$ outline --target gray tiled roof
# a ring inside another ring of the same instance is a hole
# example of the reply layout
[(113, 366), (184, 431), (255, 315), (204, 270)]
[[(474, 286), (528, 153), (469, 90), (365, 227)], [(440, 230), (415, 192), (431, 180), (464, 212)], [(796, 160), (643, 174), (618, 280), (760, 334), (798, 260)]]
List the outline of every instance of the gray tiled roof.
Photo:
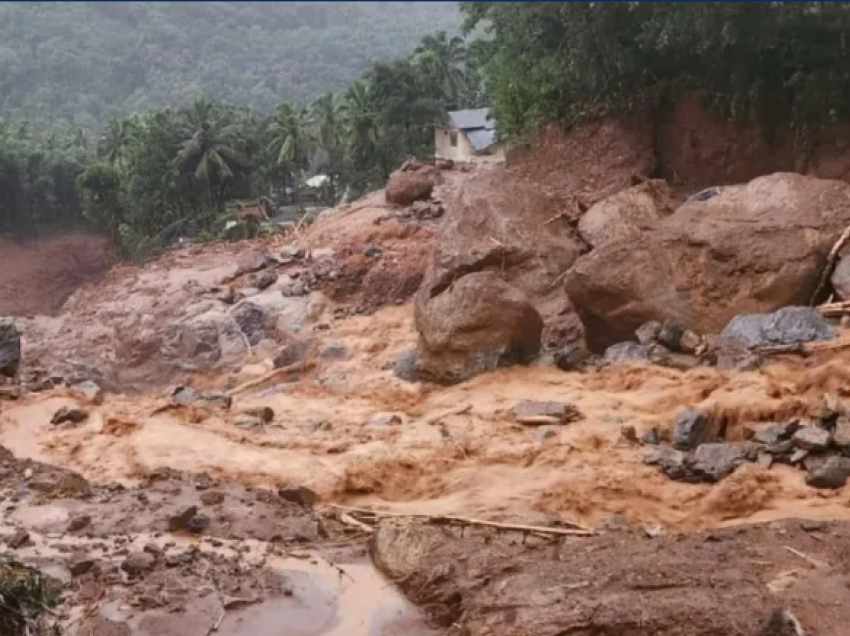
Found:
[(477, 151), (484, 150), (492, 145), (495, 141), (495, 130), (480, 129), (478, 130), (469, 130), (465, 132), (468, 139), (473, 148)]
[(462, 130), (481, 129), (493, 130), (495, 127), (495, 121), (489, 118), (489, 108), (482, 108), (480, 109), (462, 110), (449, 112), (449, 117), (451, 125)]

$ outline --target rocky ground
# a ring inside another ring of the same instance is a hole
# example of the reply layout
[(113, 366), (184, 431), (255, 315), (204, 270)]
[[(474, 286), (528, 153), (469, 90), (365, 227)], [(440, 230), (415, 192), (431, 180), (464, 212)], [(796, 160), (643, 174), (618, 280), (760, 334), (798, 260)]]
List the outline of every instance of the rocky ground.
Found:
[(785, 174), (690, 195), (644, 175), (645, 152), (610, 142), (617, 131), (602, 127), (596, 164), (576, 163), (569, 179), (536, 185), (527, 166), (406, 164), (383, 191), (326, 213), (311, 227), (261, 241), (188, 247), (141, 267), (120, 266), (74, 292), (58, 314), (0, 320), (0, 458), (0, 532), (13, 562), (38, 567), (61, 602), (40, 617), (41, 625), (81, 636), (187, 634), (348, 634), (793, 636), (844, 634), (850, 526), (850, 393), (846, 388), (849, 347), (840, 304), (812, 309), (809, 298), (841, 293), (844, 258), (828, 254), (844, 229), (847, 185)]

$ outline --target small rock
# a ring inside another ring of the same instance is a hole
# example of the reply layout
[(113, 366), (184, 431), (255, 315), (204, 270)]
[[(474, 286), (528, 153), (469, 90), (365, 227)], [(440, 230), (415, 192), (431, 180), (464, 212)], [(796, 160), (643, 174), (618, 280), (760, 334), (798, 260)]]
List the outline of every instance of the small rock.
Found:
[(705, 442), (714, 441), (716, 434), (707, 416), (703, 413), (689, 409), (679, 413), (676, 418), (672, 438), (672, 445), (679, 450), (690, 450)]
[(404, 420), (404, 416), (400, 413), (388, 412), (382, 412), (371, 415), (366, 423), (366, 426), (380, 428), (403, 424)]
[(29, 532), (22, 528), (20, 528), (10, 537), (6, 539), (7, 546), (11, 549), (18, 549), (31, 543)]
[(185, 529), (192, 534), (200, 534), (206, 530), (207, 530), (210, 524), (210, 518), (204, 515), (196, 515), (188, 520), (185, 525)]
[(777, 424), (772, 424), (762, 430), (755, 433), (753, 440), (766, 445), (772, 446), (782, 441), (791, 439), (801, 426), (798, 420), (789, 420), (788, 422)]
[(809, 519), (801, 520), (800, 527), (803, 531), (810, 532), (820, 532), (826, 530), (826, 523), (822, 520)]
[(420, 382), (420, 376), (416, 367), (417, 355), (416, 348), (402, 352), (397, 356), (393, 372), (396, 377), (407, 382)]
[(301, 297), (306, 295), (309, 291), (306, 285), (303, 281), (297, 280), (281, 286), (281, 294), (285, 297)]
[(12, 377), (16, 376), (20, 365), (21, 357), (21, 340), (20, 333), (13, 320), (9, 318), (0, 318), (0, 376)]
[(794, 441), (797, 447), (814, 453), (824, 452), (831, 443), (831, 437), (829, 432), (816, 426), (804, 426), (795, 432), (793, 436)]
[(567, 424), (583, 418), (582, 414), (574, 405), (560, 402), (549, 402), (525, 400), (515, 405), (511, 410), (511, 414), (515, 421), (522, 424)]
[(18, 386), (0, 386), (0, 399), (11, 400), (18, 400), (21, 396), (21, 388)]
[(757, 457), (757, 464), (763, 468), (768, 469), (772, 466), (774, 459), (770, 453), (766, 452), (760, 452)]
[(284, 500), (307, 507), (311, 507), (317, 502), (318, 498), (315, 492), (303, 486), (288, 486), (278, 489), (278, 495)]
[(94, 559), (90, 558), (86, 553), (76, 552), (71, 557), (68, 562), (69, 571), (73, 577), (79, 577), (91, 571), (95, 564)]
[(684, 331), (682, 328), (674, 324), (668, 322), (664, 322), (657, 336), (657, 342), (669, 350), (676, 352), (680, 351), (679, 345)]
[(666, 475), (672, 479), (682, 479), (685, 474), (685, 454), (674, 449), (668, 448), (658, 448), (649, 451), (643, 458), (643, 463), (647, 465), (657, 465)]
[(798, 449), (790, 456), (789, 461), (792, 464), (796, 464), (804, 460), (809, 454), (807, 450)]
[(209, 506), (221, 504), (225, 498), (224, 492), (213, 490), (209, 491), (201, 492), (200, 498), (201, 502), (205, 505)]
[(650, 362), (650, 356), (649, 345), (643, 345), (632, 342), (621, 342), (613, 345), (607, 348), (603, 356), (603, 363), (608, 364), (616, 364), (624, 362)]
[(88, 418), (88, 412), (77, 406), (64, 406), (56, 411), (51, 420), (51, 424), (56, 425), (68, 422), (77, 424), (82, 422)]
[(799, 622), (794, 615), (780, 608), (775, 608), (764, 622), (763, 622), (755, 636), (806, 636)]
[(809, 473), (806, 477), (806, 484), (812, 487), (820, 489), (835, 489), (842, 488), (850, 475), (850, 459), (840, 456), (832, 456), (822, 466)]
[(188, 562), (187, 556), (184, 551), (170, 551), (165, 554), (164, 561), (166, 567), (171, 568), (178, 567)]
[(304, 250), (296, 245), (290, 245), (283, 248), (281, 252), (281, 257), (288, 259), (298, 259), (303, 258), (304, 254)]
[(154, 568), (155, 562), (155, 557), (149, 553), (143, 552), (136, 552), (129, 555), (122, 564), (121, 567), (126, 573), (132, 577), (140, 576)]
[(228, 305), (232, 305), (241, 300), (241, 295), (235, 290), (231, 287), (227, 286), (218, 296), (218, 300)]
[(663, 527), (659, 524), (651, 524), (644, 527), (644, 531), (647, 537), (654, 538), (665, 535), (665, 531)]
[(243, 414), (260, 420), (265, 423), (273, 421), (275, 414), (274, 410), (270, 407), (266, 406), (260, 407), (252, 407), (241, 410)]
[(378, 247), (374, 246), (367, 246), (364, 250), (364, 256), (367, 258), (373, 258), (382, 254), (382, 249)]
[(580, 365), (591, 357), (590, 352), (585, 348), (577, 344), (573, 344), (560, 349), (554, 353), (554, 362), (557, 368), (563, 371), (573, 371), (580, 367)]
[(278, 277), (273, 271), (265, 270), (254, 275), (251, 280), (252, 286), (261, 291), (267, 289), (277, 281)]
[(754, 455), (755, 449), (751, 443), (725, 443), (704, 443), (697, 448), (688, 462), (689, 471), (694, 479), (713, 483), (721, 480), (736, 470), (741, 465), (747, 461)]
[(684, 353), (693, 354), (697, 351), (702, 340), (698, 334), (690, 330), (687, 329), (682, 332), (678, 345), (678, 349)]
[(78, 532), (83, 529), (87, 527), (91, 524), (91, 516), (84, 514), (72, 517), (68, 524), (67, 528), (67, 532), (72, 533)]
[(628, 425), (623, 425), (620, 430), (621, 436), (624, 440), (630, 443), (638, 443), (637, 433), (634, 426)]
[(644, 433), (644, 434), (641, 438), (641, 442), (646, 445), (651, 445), (658, 446), (661, 442), (661, 437), (659, 432), (657, 428), (653, 427)]
[(347, 349), (344, 344), (336, 342), (331, 342), (323, 345), (319, 351), (319, 357), (324, 360), (344, 360), (347, 355)]
[(740, 315), (731, 319), (720, 335), (724, 338), (735, 339), (745, 342), (748, 347), (795, 344), (797, 343), (832, 339), (836, 334), (825, 318), (815, 308), (796, 306), (782, 308), (772, 313)]
[(74, 385), (71, 390), (74, 395), (84, 399), (90, 404), (99, 405), (103, 403), (104, 397), (104, 392), (95, 382), (88, 380)]
[(645, 323), (634, 332), (640, 345), (649, 345), (657, 342), (660, 333), (662, 329), (661, 323), (657, 321), (652, 321)]
[(812, 472), (824, 466), (832, 456), (828, 454), (808, 454), (802, 461), (803, 468), (808, 472)]
[(844, 417), (839, 417), (836, 422), (833, 434), (833, 442), (837, 448), (843, 451), (850, 451), (850, 418)]
[(534, 431), (533, 441), (537, 444), (542, 444), (547, 440), (557, 437), (559, 433), (558, 427), (549, 425), (543, 425), (545, 426), (536, 427)]
[(240, 276), (246, 274), (257, 272), (278, 262), (268, 252), (262, 251), (255, 251), (241, 254), (237, 259), (237, 267), (233, 277)]
[(173, 402), (177, 404), (187, 405), (197, 400), (198, 394), (195, 390), (187, 386), (178, 386), (170, 391), (170, 396)]
[(198, 510), (196, 506), (191, 506), (184, 509), (178, 513), (168, 518), (168, 529), (172, 532), (178, 531), (186, 529), (186, 524), (197, 514)]
[(630, 532), (631, 528), (626, 518), (618, 514), (614, 514), (604, 518), (595, 526), (595, 530), (599, 532)]
[(845, 314), (841, 318), (839, 322), (840, 326), (845, 329), (850, 328), (850, 315)]
[(281, 348), (273, 359), (274, 368), (281, 368), (290, 366), (303, 360), (308, 354), (310, 350), (314, 345), (314, 341), (309, 340), (297, 340), (290, 343)]
[(161, 549), (156, 543), (150, 542), (144, 546), (143, 551), (157, 558), (163, 553)]

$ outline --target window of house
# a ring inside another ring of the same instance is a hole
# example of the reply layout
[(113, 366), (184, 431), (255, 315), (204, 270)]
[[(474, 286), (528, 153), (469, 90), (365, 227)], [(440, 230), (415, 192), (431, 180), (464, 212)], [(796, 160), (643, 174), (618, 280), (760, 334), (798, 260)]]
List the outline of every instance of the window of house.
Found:
[(458, 143), (458, 133), (456, 132), (451, 132), (450, 135), (450, 145), (453, 147), (457, 147)]

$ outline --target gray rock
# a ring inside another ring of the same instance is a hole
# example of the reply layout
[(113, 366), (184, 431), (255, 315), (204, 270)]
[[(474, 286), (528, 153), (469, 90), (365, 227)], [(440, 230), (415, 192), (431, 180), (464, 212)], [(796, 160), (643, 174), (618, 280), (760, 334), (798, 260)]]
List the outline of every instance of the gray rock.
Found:
[(200, 534), (208, 528), (210, 524), (210, 518), (204, 515), (195, 515), (186, 522), (185, 527), (186, 531), (194, 535)]
[(780, 442), (791, 439), (801, 426), (798, 420), (790, 420), (784, 423), (772, 424), (754, 434), (753, 440), (760, 443), (770, 446), (774, 446)]
[(198, 393), (190, 387), (181, 385), (174, 388), (170, 393), (172, 401), (178, 404), (186, 405), (196, 401), (198, 398)]
[(67, 422), (75, 423), (80, 423), (88, 418), (88, 412), (78, 406), (66, 406), (62, 407), (56, 411), (51, 419), (51, 424), (58, 425)]
[(809, 452), (806, 450), (798, 449), (790, 456), (789, 461), (792, 464), (796, 464), (804, 460), (808, 456)]
[(653, 465), (658, 466), (669, 478), (677, 480), (682, 479), (686, 474), (686, 469), (685, 464), (686, 454), (671, 448), (656, 448), (648, 452), (643, 458), (643, 463), (647, 465)]
[(71, 389), (72, 393), (76, 396), (84, 399), (91, 404), (98, 405), (103, 403), (104, 397), (104, 392), (94, 381), (85, 381), (74, 385)]
[(834, 330), (823, 316), (816, 309), (807, 307), (786, 307), (768, 314), (747, 314), (734, 317), (721, 332), (722, 337), (742, 341), (751, 347), (774, 345), (786, 345), (819, 340), (829, 340), (835, 336)]
[(234, 320), (251, 345), (256, 345), (265, 337), (267, 316), (265, 310), (255, 303), (248, 301), (242, 301), (231, 309), (231, 314)]
[(246, 415), (260, 419), (263, 423), (268, 423), (274, 420), (275, 414), (274, 410), (270, 407), (266, 406), (260, 407), (252, 407), (243, 409), (241, 412)]
[(566, 424), (581, 419), (582, 415), (574, 405), (560, 402), (524, 400), (511, 407), (511, 415), (515, 421), (525, 424)]
[(607, 348), (603, 356), (603, 363), (608, 364), (616, 364), (624, 362), (650, 362), (650, 353), (649, 346), (631, 342), (622, 342), (613, 345)]
[(823, 465), (809, 473), (806, 477), (806, 484), (812, 487), (820, 489), (837, 489), (843, 487), (850, 476), (850, 459), (839, 456), (832, 456)]
[(774, 459), (770, 453), (766, 452), (760, 452), (757, 456), (757, 464), (762, 467), (768, 469), (772, 466)]
[(409, 382), (419, 382), (421, 378), (416, 366), (417, 362), (417, 352), (415, 348), (398, 354), (393, 371), (393, 374), (400, 379)]
[(703, 413), (689, 409), (679, 413), (676, 418), (672, 435), (672, 445), (679, 450), (691, 450), (703, 443), (715, 441), (717, 432), (707, 416)]
[(831, 442), (831, 436), (829, 432), (817, 426), (803, 426), (794, 433), (793, 439), (797, 447), (804, 450), (815, 453), (824, 452), (829, 446)]
[(330, 342), (323, 345), (322, 346), (319, 351), (319, 357), (324, 360), (344, 360), (347, 356), (347, 349), (344, 344), (337, 342)]
[(153, 569), (156, 560), (154, 556), (146, 552), (136, 552), (129, 555), (122, 564), (121, 567), (126, 573), (132, 577), (138, 577)]
[(375, 246), (367, 246), (364, 250), (364, 256), (367, 258), (373, 258), (378, 256), (382, 254), (383, 250), (379, 247)]
[(303, 258), (304, 254), (304, 250), (296, 245), (290, 245), (283, 248), (281, 252), (281, 257), (289, 259), (298, 259)]
[(845, 452), (850, 451), (850, 418), (844, 417), (839, 417), (836, 422), (833, 432), (833, 442), (838, 449)]
[(255, 416), (243, 413), (238, 415), (234, 420), (234, 425), (241, 428), (250, 429), (263, 429), (263, 420)]
[(583, 346), (575, 344), (571, 344), (556, 351), (553, 357), (556, 367), (563, 371), (573, 371), (580, 367), (582, 363), (589, 359), (591, 355), (589, 351)]
[(287, 486), (278, 490), (278, 495), (284, 500), (307, 507), (312, 507), (318, 500), (316, 493), (308, 488), (301, 486)]
[(91, 558), (84, 552), (77, 552), (72, 554), (68, 562), (68, 567), (70, 572), (73, 577), (77, 577), (82, 576), (91, 571), (95, 564), (95, 560)]
[(669, 350), (676, 352), (680, 352), (680, 341), (684, 332), (682, 328), (677, 325), (665, 321), (662, 325), (657, 336), (657, 342)]
[(299, 297), (304, 296), (310, 292), (305, 282), (300, 280), (296, 280), (281, 286), (281, 294), (285, 297)]
[(689, 477), (693, 480), (704, 481), (712, 483), (719, 481), (735, 471), (739, 466), (755, 457), (757, 451), (754, 445), (746, 442), (740, 443), (724, 443), (709, 443), (701, 444), (687, 461)]
[(305, 339), (303, 340), (296, 340), (287, 344), (278, 351), (273, 360), (274, 367), (277, 368), (287, 367), (304, 360), (311, 348), (315, 346), (315, 341), (311, 339)]
[(12, 320), (8, 318), (0, 318), (0, 376), (13, 377), (17, 374), (20, 365), (21, 357), (21, 344), (20, 333)]
[(658, 446), (661, 442), (661, 437), (659, 432), (657, 428), (653, 427), (644, 433), (644, 434), (641, 438), (641, 443), (648, 445)]
[(278, 277), (274, 272), (267, 270), (255, 274), (252, 278), (252, 286), (261, 291), (267, 289), (276, 282)]
[(635, 335), (639, 343), (640, 344), (646, 346), (656, 342), (661, 331), (662, 327), (661, 323), (657, 321), (652, 321), (645, 323), (635, 331)]
[(228, 411), (232, 405), (232, 397), (226, 393), (215, 391), (210, 391), (208, 392), (203, 392), (198, 395), (197, 399), (208, 404)]
[(200, 499), (203, 505), (210, 506), (217, 505), (223, 503), (225, 496), (223, 491), (213, 490), (201, 492)]
[(84, 514), (78, 515), (71, 518), (66, 529), (67, 532), (71, 533), (78, 532), (89, 526), (91, 523), (91, 516)]
[(682, 333), (679, 342), (678, 350), (682, 352), (691, 354), (695, 353), (702, 340), (695, 332), (686, 329)]
[(31, 543), (30, 535), (28, 531), (22, 528), (18, 528), (11, 536), (6, 539), (6, 545), (11, 549), (15, 550), (23, 547)]
[(777, 608), (772, 610), (769, 616), (764, 620), (755, 636), (805, 636), (802, 628), (798, 620), (789, 612), (781, 608)]

